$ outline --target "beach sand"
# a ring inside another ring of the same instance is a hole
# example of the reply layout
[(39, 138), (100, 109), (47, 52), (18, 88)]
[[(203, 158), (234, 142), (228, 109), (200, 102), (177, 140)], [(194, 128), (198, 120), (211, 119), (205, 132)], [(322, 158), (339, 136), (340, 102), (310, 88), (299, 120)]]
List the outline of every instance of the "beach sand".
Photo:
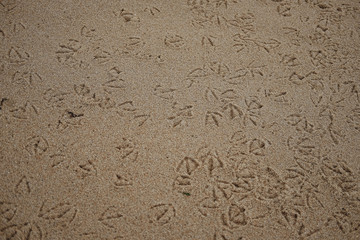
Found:
[(107, 0), (0, 0), (0, 240), (93, 240), (143, 240), (199, 240), (360, 239), (360, 1), (347, 0)]

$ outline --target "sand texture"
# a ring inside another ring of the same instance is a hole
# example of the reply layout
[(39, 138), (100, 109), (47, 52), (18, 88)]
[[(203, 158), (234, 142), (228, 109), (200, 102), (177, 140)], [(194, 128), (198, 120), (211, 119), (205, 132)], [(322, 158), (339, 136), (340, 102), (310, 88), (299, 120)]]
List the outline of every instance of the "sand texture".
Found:
[(360, 0), (0, 0), (0, 240), (265, 240), (360, 239)]

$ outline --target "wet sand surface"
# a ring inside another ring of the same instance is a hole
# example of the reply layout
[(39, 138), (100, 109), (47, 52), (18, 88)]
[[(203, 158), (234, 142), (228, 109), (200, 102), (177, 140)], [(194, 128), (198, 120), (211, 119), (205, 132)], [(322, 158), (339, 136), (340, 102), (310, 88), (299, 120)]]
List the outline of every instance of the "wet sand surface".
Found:
[(173, 240), (332, 239), (360, 239), (360, 39), (360, 1), (284, 0), (85, 0), (0, 0), (0, 240), (16, 240), (77, 239), (81, 240), (156, 239)]

